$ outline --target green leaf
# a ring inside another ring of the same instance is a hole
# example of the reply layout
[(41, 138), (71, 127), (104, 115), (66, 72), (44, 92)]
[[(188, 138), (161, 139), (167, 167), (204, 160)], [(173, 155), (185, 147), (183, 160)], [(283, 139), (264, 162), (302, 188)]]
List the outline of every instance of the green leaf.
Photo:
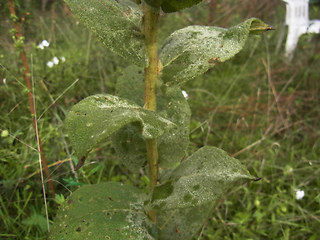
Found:
[[(189, 141), (189, 128), (191, 112), (187, 101), (183, 96), (179, 87), (175, 87), (173, 88), (168, 88), (165, 94), (158, 90), (157, 101), (157, 114), (162, 117), (176, 124), (176, 128), (170, 129), (158, 138), (158, 143), (159, 163), (162, 168), (167, 168), (174, 167), (184, 157)], [(119, 157), (128, 168), (132, 170), (137, 170), (143, 166), (146, 161), (146, 151), (145, 142), (136, 125), (129, 124), (117, 132), (112, 138), (114, 146)], [(124, 72), (122, 77), (118, 79), (116, 87), (117, 91), (117, 95), (131, 100), (142, 106), (143, 104), (144, 92), (143, 71), (141, 68), (134, 66), (129, 66)]]
[(142, 18), (143, 14), (138, 5), (130, 0), (113, 1), (107, 0), (65, 0), (70, 7), (73, 13), (78, 17), (81, 22), (89, 28), (92, 32), (96, 34), (103, 43), (114, 52), (127, 59), (133, 63), (140, 66), (146, 65), (146, 56), (144, 44), (144, 37), (141, 31), (140, 27), (142, 23)]
[(175, 125), (169, 121), (159, 116), (155, 113), (149, 110), (143, 108), (134, 103), (118, 97), (106, 94), (98, 94), (86, 98), (74, 106), (68, 114), (66, 120), (66, 126), (70, 139), (71, 144), (75, 152), (75, 155), (79, 158), (85, 157), (93, 147), (107, 138), (124, 126), (130, 123), (135, 123), (142, 131), (142, 136), (147, 139), (156, 138), (160, 136), (169, 129), (175, 127)]
[(55, 194), (55, 202), (60, 205), (65, 201), (65, 198), (63, 194)]
[(164, 0), (144, 0), (145, 2), (151, 6), (156, 7), (160, 7), (162, 3)]
[(173, 239), (177, 240), (181, 239), (185, 240), (190, 239), (195, 235), (211, 212), (215, 204), (232, 185), (236, 181), (242, 179), (254, 179), (239, 161), (231, 157), (221, 149), (206, 146), (200, 149), (191, 156), (170, 173), (163, 177), (160, 185), (156, 186), (152, 194), (151, 207), (158, 209), (157, 214), (157, 224), (161, 232), (161, 239), (168, 240)]
[(164, 82), (172, 84), (181, 84), (204, 73), (210, 68), (216, 65), (217, 63), (226, 61), (238, 53), (244, 46), (248, 38), (249, 34), (257, 34), (271, 29), (272, 28), (258, 19), (253, 18), (244, 22), (229, 29), (205, 26), (190, 26), (176, 31), (167, 38), (161, 50), (160, 57), (163, 67), (163, 71), (162, 78)]
[(45, 216), (41, 215), (34, 210), (33, 211), (32, 215), (23, 220), (22, 219), (22, 224), (30, 226), (34, 226), (38, 227), (43, 231), (47, 231), (47, 220)]
[(175, 123), (177, 127), (173, 129), (168, 130), (168, 132), (159, 137), (158, 142), (159, 166), (162, 168), (171, 168), (176, 166), (182, 159), (186, 154), (186, 150), (188, 146), (189, 142), (189, 131), (190, 125), (191, 111), (188, 103), (179, 87), (170, 87), (172, 88), (167, 88), (165, 93), (159, 94), (158, 99), (158, 114), (163, 117)]
[(197, 4), (203, 0), (145, 0), (145, 2), (154, 7), (161, 7), (164, 12), (169, 13), (178, 11), (185, 8), (188, 8)]
[(150, 240), (155, 239), (148, 233), (147, 229), (151, 229), (151, 225), (147, 217), (144, 212), (143, 205), (143, 201), (145, 197), (138, 189), (128, 185), (124, 185), (114, 182), (108, 182), (99, 184), (84, 186), (71, 194), (60, 208), (56, 217), (54, 226), (50, 233), (49, 240), (67, 240), (104, 239), (120, 240), (125, 239), (139, 240), (142, 239)]
[(163, 2), (161, 5), (162, 10), (167, 13), (174, 12), (178, 11), (185, 8), (188, 8), (197, 4), (203, 0), (163, 0)]

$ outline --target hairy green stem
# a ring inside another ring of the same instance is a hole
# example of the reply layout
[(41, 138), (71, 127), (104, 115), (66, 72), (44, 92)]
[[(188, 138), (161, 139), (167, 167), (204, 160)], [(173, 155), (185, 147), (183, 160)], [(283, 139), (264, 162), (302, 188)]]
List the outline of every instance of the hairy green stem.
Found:
[[(147, 51), (148, 59), (148, 65), (145, 69), (145, 79), (144, 108), (154, 111), (156, 111), (156, 94), (158, 75), (158, 30), (159, 8), (154, 8), (144, 3), (144, 25), (145, 43)], [(152, 191), (157, 184), (158, 180), (158, 158), (157, 139), (150, 139), (146, 141), (148, 165), (149, 164), (150, 190)], [(156, 214), (153, 210), (148, 213), (151, 220), (155, 222), (156, 220)]]

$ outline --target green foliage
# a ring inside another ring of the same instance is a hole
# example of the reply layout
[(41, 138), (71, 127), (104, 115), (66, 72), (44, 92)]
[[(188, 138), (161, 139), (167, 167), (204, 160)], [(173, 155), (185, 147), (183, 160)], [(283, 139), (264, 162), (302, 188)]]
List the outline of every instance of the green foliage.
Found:
[(147, 139), (154, 138), (161, 136), (166, 130), (174, 127), (174, 124), (151, 111), (145, 109), (132, 102), (120, 98), (115, 96), (104, 94), (90, 96), (74, 106), (68, 114), (66, 120), (66, 127), (69, 134), (71, 145), (72, 145), (77, 157), (81, 158), (87, 155), (90, 150), (99, 143), (106, 139), (122, 127), (130, 123), (137, 123), (142, 132), (142, 136)]
[(65, 0), (73, 12), (91, 31), (97, 35), (102, 42), (104, 44), (114, 52), (127, 59), (133, 63), (140, 66), (145, 66), (146, 61), (144, 41), (144, 37), (140, 29), (142, 22), (142, 13), (137, 4), (134, 3), (130, 0), (113, 1), (105, 0), (91, 0), (89, 5), (87, 0)]
[[(58, 215), (51, 239), (84, 239), (93, 234), (94, 238), (109, 238), (152, 239), (147, 230), (155, 229), (150, 225), (145, 227), (147, 217), (145, 211), (159, 230), (159, 234), (154, 234), (156, 239), (171, 240), (179, 239), (189, 240), (199, 231), (203, 223), (210, 214), (218, 200), (237, 179), (254, 179), (245, 168), (236, 159), (229, 157), (224, 151), (211, 147), (204, 147), (179, 165), (186, 152), (189, 141), (190, 109), (187, 101), (182, 94), (178, 85), (187, 81), (208, 70), (210, 66), (229, 59), (242, 49), (250, 33), (259, 33), (271, 28), (258, 19), (251, 19), (230, 29), (195, 26), (185, 28), (177, 31), (167, 38), (160, 52), (160, 61), (158, 65), (156, 41), (157, 27), (152, 20), (141, 23), (142, 15), (137, 5), (130, 1), (92, 1), (89, 5), (81, 0), (68, 1), (72, 9), (91, 30), (99, 35), (109, 48), (123, 56), (129, 53), (131, 61), (137, 65), (141, 65), (141, 53), (144, 49), (135, 42), (142, 44), (142, 38), (135, 37), (140, 25), (144, 23), (145, 35), (145, 48), (148, 49), (148, 65), (144, 74), (143, 69), (136, 66), (131, 66), (124, 70), (122, 77), (118, 80), (116, 88), (119, 97), (101, 94), (88, 97), (74, 106), (67, 116), (66, 125), (73, 148), (77, 157), (83, 159), (93, 147), (112, 135), (113, 144), (122, 163), (134, 171), (138, 171), (148, 159), (150, 175), (151, 196), (145, 198), (146, 210), (142, 204), (142, 200), (129, 197), (138, 191), (110, 183), (81, 188), (71, 196)], [(171, 12), (194, 5), (200, 1), (164, 1), (160, 2), (148, 1), (167, 12)], [(150, 19), (158, 19), (158, 11), (146, 6), (143, 12)], [(161, 184), (157, 186), (159, 166), (168, 169), (161, 177)], [(146, 109), (151, 103), (157, 103), (157, 113)], [(166, 85), (162, 86), (158, 78), (159, 72), (162, 72), (162, 79)], [(133, 203), (139, 207), (135, 212), (129, 207)], [(128, 226), (129, 221), (136, 224)]]
[[(191, 111), (190, 110), (189, 105), (178, 87), (174, 87), (172, 88), (168, 88), (163, 94), (160, 90), (157, 96), (157, 107), (159, 116), (169, 120), (174, 123), (176, 127), (167, 131), (158, 138), (159, 163), (162, 168), (172, 168), (184, 157), (189, 141), (189, 127)], [(136, 170), (143, 166), (146, 161), (146, 149), (143, 138), (138, 128), (132, 124), (123, 128), (113, 136), (113, 143), (117, 153), (122, 161), (129, 169)], [(122, 77), (118, 79), (116, 87), (117, 95), (135, 102), (141, 106), (143, 106), (144, 91), (143, 74), (143, 70), (135, 66), (130, 66), (125, 69)]]
[(42, 231), (46, 231), (47, 229), (47, 223), (46, 218), (42, 215), (34, 211), (33, 214), (22, 221), (23, 224), (31, 226), (40, 228)]
[[(251, 2), (219, 1), (214, 25), (228, 27), (249, 15), (260, 16), (278, 29), (259, 39), (250, 37), (243, 50), (233, 58), (223, 64), (218, 64), (214, 69), (183, 85), (189, 96), (188, 102), (192, 110), (191, 139), (186, 155), (205, 145), (217, 146), (232, 154), (247, 149), (236, 157), (256, 176), (262, 177), (262, 181), (236, 185), (224, 195), (196, 239), (207, 240), (223, 239), (228, 240), (265, 239), (315, 240), (320, 238), (319, 225), (319, 163), (318, 159), (320, 146), (319, 135), (319, 80), (319, 43), (317, 35), (302, 37), (296, 50), (296, 56), (292, 64), (287, 64), (282, 57), (283, 51), (275, 52), (284, 17), (285, 8), (274, 1), (259, 1), (259, 7), (246, 8)], [(32, 76), (35, 81), (35, 90), (38, 116), (51, 105), (49, 96), (56, 97), (63, 95), (55, 104), (50, 107), (39, 121), (40, 134), (44, 140), (44, 149), (50, 163), (68, 158), (63, 140), (65, 136), (63, 120), (71, 105), (89, 95), (101, 92), (114, 93), (114, 85), (121, 69), (127, 65), (121, 58), (110, 52), (71, 15), (63, 10), (61, 1), (55, 1), (55, 16), (48, 11), (37, 13), (40, 1), (26, 1), (15, 1), (33, 7), (29, 9), (31, 21), (22, 23), (28, 57), (32, 56)], [(33, 207), (44, 221), (43, 197), (38, 175), (28, 178), (29, 174), (38, 172), (36, 152), (22, 142), (36, 148), (28, 109), (26, 91), (22, 92), (23, 88), (19, 63), (12, 51), (12, 41), (8, 33), (12, 25), (6, 22), (5, 16), (10, 16), (5, 0), (0, 6), (1, 15), (0, 68), (1, 130), (7, 129), (9, 136), (1, 138), (0, 185), (0, 239), (46, 239), (47, 229), (31, 224), (24, 224), (24, 220), (33, 215)], [(100, 148), (90, 154), (86, 166), (78, 171), (79, 182), (94, 183), (105, 181), (118, 181), (136, 185), (147, 190), (143, 182), (148, 183), (148, 177), (141, 171), (137, 173), (130, 172), (120, 164), (111, 147), (111, 141), (107, 141)], [(172, 32), (189, 24), (206, 24), (209, 0), (194, 8), (187, 9), (179, 14), (166, 14), (161, 21), (167, 22), (160, 30), (162, 36), (168, 36)], [(64, 186), (72, 181), (63, 181), (73, 175), (67, 162), (49, 167), (58, 193), (68, 197), (69, 192)], [(289, 125), (285, 128), (280, 125), (279, 115), (262, 62), (263, 58), (270, 66), (270, 73), (279, 94), (280, 107), (285, 111), (284, 119)], [(66, 56), (66, 62), (49, 69), (45, 63), (55, 56)], [(49, 219), (56, 215), (56, 205), (53, 199), (48, 198)], [(42, 51), (33, 47), (46, 38), (51, 46)], [(295, 189), (305, 190), (305, 197), (298, 201), (295, 197)], [(77, 78), (81, 80), (65, 92), (66, 88)], [(271, 133), (281, 129), (274, 135), (262, 135), (269, 128)], [(317, 16), (316, 8), (310, 8), (310, 16)], [(98, 166), (102, 167), (88, 178), (89, 173)], [(17, 8), (17, 16), (22, 17), (21, 7)], [(270, 11), (262, 6), (276, 6)], [(49, 90), (42, 89), (42, 80)], [(245, 147), (257, 142), (251, 149)], [(271, 58), (267, 62), (266, 53)], [(78, 187), (70, 187), (71, 192)], [(191, 218), (189, 224), (194, 224)], [(176, 232), (182, 231), (177, 227)]]
[(156, 186), (152, 194), (151, 205), (158, 210), (157, 224), (161, 232), (161, 239), (165, 240), (176, 239), (191, 239), (199, 230), (204, 222), (210, 215), (216, 203), (224, 194), (229, 187), (236, 181), (242, 179), (254, 179), (239, 161), (231, 157), (225, 152), (220, 149), (212, 147), (203, 147), (196, 152), (183, 162), (169, 174), (164, 175), (160, 185)]
[(54, 240), (67, 240), (104, 239), (147, 239), (151, 240), (154, 239), (147, 231), (152, 225), (149, 221), (143, 210), (143, 203), (145, 196), (138, 189), (131, 186), (113, 182), (107, 182), (99, 184), (84, 186), (67, 198), (65, 202), (61, 207), (55, 221), (55, 224), (49, 239)]
[(203, 0), (182, 0), (184, 1), (178, 0), (145, 0), (147, 3), (151, 5), (156, 7), (160, 7), (160, 5), (162, 9), (165, 13), (169, 13), (178, 11), (182, 9), (190, 7), (197, 4)]
[[(234, 181), (242, 179), (254, 179), (239, 161), (229, 156), (227, 153), (220, 149), (207, 146), (200, 149), (183, 162), (169, 174), (165, 175), (161, 180), (161, 184), (154, 189), (152, 196), (152, 206), (164, 210), (175, 210), (179, 208), (187, 208), (216, 201)], [(174, 189), (166, 194), (168, 195), (162, 193), (163, 185), (167, 186), (170, 185)]]
[(252, 33), (257, 34), (270, 29), (270, 27), (258, 19), (253, 18), (244, 22), (229, 29), (219, 28), (220, 27), (197, 26), (190, 26), (174, 32), (168, 37), (162, 47), (160, 55), (160, 59), (163, 65), (163, 73), (162, 78), (164, 82), (175, 84), (181, 84), (204, 73), (210, 68), (214, 66), (218, 63), (226, 61), (238, 53), (244, 46), (250, 34)]

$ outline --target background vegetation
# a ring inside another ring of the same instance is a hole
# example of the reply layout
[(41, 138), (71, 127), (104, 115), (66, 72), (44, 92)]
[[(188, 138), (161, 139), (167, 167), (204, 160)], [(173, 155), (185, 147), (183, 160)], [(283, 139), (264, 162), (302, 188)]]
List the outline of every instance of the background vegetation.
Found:
[[(169, 14), (161, 18), (160, 42), (175, 30), (191, 24), (210, 25), (229, 27), (250, 17), (257, 16), (277, 29), (249, 42), (244, 51), (228, 62), (218, 65), (203, 76), (187, 83), (184, 87), (189, 96), (189, 103), (192, 109), (191, 137), (190, 152), (204, 145), (211, 145), (219, 147), (241, 160), (251, 172), (262, 180), (240, 186), (225, 196), (199, 235), (199, 239), (207, 240), (220, 239), (320, 239), (320, 192), (320, 158), (320, 94), (319, 68), (320, 64), (320, 35), (306, 35), (301, 37), (292, 62), (288, 63), (283, 57), (284, 41), (280, 35), (286, 31), (284, 27), (285, 5), (279, 0), (207, 0), (195, 7), (176, 14)], [(76, 173), (71, 172), (70, 162), (75, 161), (64, 130), (64, 116), (72, 105), (87, 96), (97, 93), (114, 93), (115, 82), (122, 70), (128, 63), (110, 52), (83, 26), (73, 16), (61, 0), (41, 1), (15, 1), (16, 10), (23, 36), (32, 78), (35, 88), (35, 97), (39, 128), (50, 171), (57, 193), (56, 200), (52, 198), (47, 188), (47, 197), (51, 224), (57, 208), (57, 203), (81, 185), (95, 183), (108, 180), (124, 182), (146, 187), (148, 180), (142, 171), (138, 176), (119, 164), (109, 141), (89, 155), (84, 167)], [(24, 70), (10, 33), (13, 27), (7, 2), (0, 2), (0, 113), (0, 239), (45, 239), (47, 229), (39, 170), (36, 142), (27, 97), (27, 92), (23, 76)], [(315, 1), (310, 7), (310, 18), (320, 18), (319, 4)], [(51, 44), (42, 50), (37, 46), (45, 39)], [(296, 193), (299, 189), (305, 192), (304, 198), (297, 200)], [(59, 63), (50, 68), (47, 63), (58, 57)]]

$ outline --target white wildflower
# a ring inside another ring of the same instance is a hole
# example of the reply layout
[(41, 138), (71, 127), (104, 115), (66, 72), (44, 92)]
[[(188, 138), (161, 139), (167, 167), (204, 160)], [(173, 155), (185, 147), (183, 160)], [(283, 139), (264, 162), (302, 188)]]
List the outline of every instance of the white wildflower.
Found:
[(65, 62), (66, 60), (66, 59), (63, 55), (61, 58), (62, 62)]
[(52, 61), (48, 61), (50, 62), (47, 62), (47, 66), (50, 68), (51, 68), (55, 65), (54, 64)]
[(58, 63), (59, 65), (59, 59), (56, 57), (54, 57), (52, 61), (53, 61), (53, 63), (57, 65)]
[(185, 98), (188, 99), (188, 95), (186, 91), (182, 90), (182, 93)]
[(298, 189), (296, 191), (296, 198), (297, 200), (301, 200), (303, 197), (304, 199), (305, 193), (303, 190)]
[(44, 48), (49, 46), (50, 45), (48, 41), (47, 40), (43, 40), (38, 46), (42, 51)]
[(48, 47), (49, 47), (50, 44), (49, 43), (47, 40), (43, 40), (41, 44), (43, 45), (41, 46)]

